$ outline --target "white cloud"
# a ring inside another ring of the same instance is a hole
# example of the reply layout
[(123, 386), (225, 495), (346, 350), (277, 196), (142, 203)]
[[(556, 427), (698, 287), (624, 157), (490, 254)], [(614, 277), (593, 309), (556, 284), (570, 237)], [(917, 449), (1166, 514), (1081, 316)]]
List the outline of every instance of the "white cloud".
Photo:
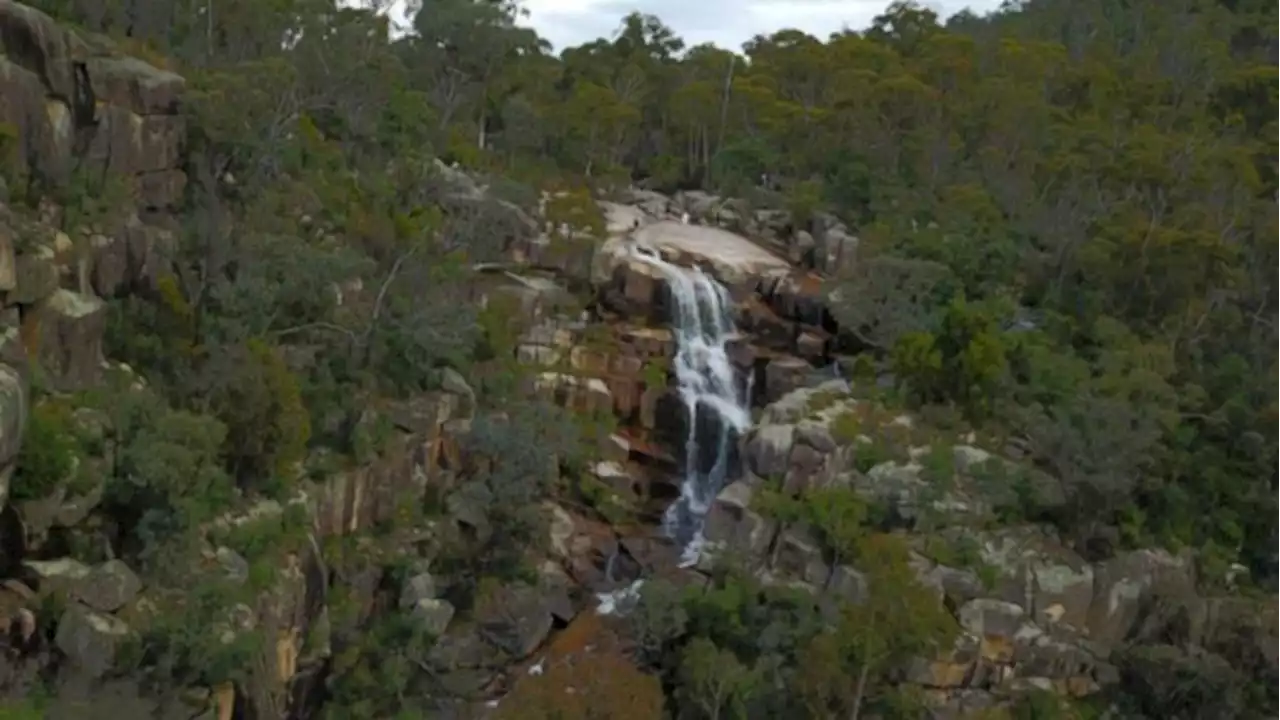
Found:
[[(655, 15), (676, 32), (690, 46), (706, 42), (735, 49), (758, 34), (769, 34), (785, 28), (799, 29), (823, 39), (844, 28), (863, 29), (889, 5), (889, 0), (523, 0), (522, 5), (530, 14), (522, 23), (535, 29), (559, 50), (603, 37), (611, 37), (625, 15), (633, 11)], [(967, 8), (979, 13), (992, 11), (1000, 5), (1000, 0), (935, 0), (925, 3), (945, 17)], [(393, 16), (400, 22), (405, 22), (403, 11), (405, 0), (394, 2)]]

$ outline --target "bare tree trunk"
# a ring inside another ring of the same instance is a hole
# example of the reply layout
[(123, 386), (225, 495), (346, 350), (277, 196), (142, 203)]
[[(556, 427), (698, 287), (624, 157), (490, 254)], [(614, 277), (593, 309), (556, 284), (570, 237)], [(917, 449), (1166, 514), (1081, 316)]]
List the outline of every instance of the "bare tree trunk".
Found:
[(856, 686), (854, 700), (850, 715), (850, 720), (859, 720), (861, 708), (863, 700), (870, 667), (870, 663), (864, 663), (861, 668)]
[(736, 64), (736, 55), (731, 55), (729, 66), (727, 70), (724, 83), (717, 141), (714, 153), (708, 158), (707, 177), (709, 182), (711, 176), (711, 157), (717, 156), (722, 149), (725, 135), (732, 81)]

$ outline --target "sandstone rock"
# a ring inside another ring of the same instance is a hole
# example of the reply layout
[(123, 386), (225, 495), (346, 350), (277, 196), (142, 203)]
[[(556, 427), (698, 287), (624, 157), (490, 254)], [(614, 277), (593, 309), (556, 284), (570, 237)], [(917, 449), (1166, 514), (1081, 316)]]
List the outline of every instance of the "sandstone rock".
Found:
[[(92, 469), (87, 472), (98, 477), (89, 488), (78, 493), (71, 488), (60, 486), (57, 494), (58, 502), (52, 509), (50, 520), (51, 527), (72, 528), (84, 521), (102, 502), (105, 490), (105, 470), (100, 467), (105, 463), (101, 460), (88, 460)], [(76, 466), (81, 462), (77, 457)]]
[(816, 246), (816, 261), (817, 269), (830, 275), (838, 275), (852, 271), (855, 262), (859, 239), (848, 232), (844, 225), (837, 222), (823, 230), (817, 239)]
[(379, 414), (403, 432), (424, 436), (432, 436), (438, 433), (442, 426), (456, 417), (466, 401), (464, 396), (442, 392), (429, 392), (415, 395), (403, 400), (390, 401), (379, 407)]
[(1020, 674), (1050, 678), (1058, 682), (1060, 690), (1067, 691), (1067, 685), (1071, 685), (1070, 694), (1083, 695), (1093, 692), (1097, 687), (1090, 678), (1096, 664), (1096, 659), (1089, 651), (1075, 644), (1055, 639), (1045, 634), (1019, 643), (1015, 651), (1014, 661)]
[(136, 115), (177, 115), (185, 80), (181, 76), (154, 67), (136, 58), (123, 56), (90, 58), (86, 66), (95, 96), (111, 104), (127, 108)]
[(861, 604), (869, 598), (869, 587), (867, 577), (859, 571), (848, 565), (836, 565), (833, 569), (827, 583), (826, 592), (846, 603)]
[(678, 191), (672, 199), (676, 206), (689, 213), (691, 217), (703, 220), (708, 218), (722, 201), (716, 196), (701, 190)]
[(673, 542), (669, 538), (645, 534), (625, 536), (620, 540), (620, 544), (626, 555), (633, 559), (640, 567), (644, 571), (651, 573), (674, 567), (679, 564), (681, 549)]
[(469, 419), (474, 417), (476, 402), (475, 392), (463, 376), (457, 370), (445, 367), (440, 372), (440, 387), (445, 392), (457, 396), (461, 401), (459, 409), (460, 416)]
[(714, 228), (663, 220), (644, 225), (631, 233), (632, 241), (614, 235), (598, 249), (592, 281), (598, 286), (606, 285), (617, 267), (633, 261), (630, 249), (631, 243), (653, 249), (677, 264), (702, 266), (710, 269), (711, 273), (737, 298), (761, 275), (787, 271), (789, 267), (786, 261), (753, 244), (741, 236)]
[(40, 330), (39, 351), (42, 366), (49, 374), (54, 385), (64, 391), (76, 391), (86, 389), (97, 383), (102, 374), (102, 338), (105, 327), (106, 306), (100, 299), (66, 290), (59, 290), (37, 308), (37, 322)]
[(762, 478), (782, 478), (788, 470), (795, 430), (795, 426), (787, 424), (758, 425), (749, 435), (745, 445), (744, 454), (749, 471)]
[(615, 533), (607, 524), (582, 518), (574, 518), (575, 527), (566, 556), (566, 565), (572, 577), (590, 592), (609, 592), (634, 580), (640, 573), (640, 566), (629, 554), (621, 552)]
[(821, 547), (812, 532), (800, 526), (791, 526), (781, 531), (776, 543), (773, 567), (776, 573), (787, 578), (793, 578), (816, 587), (822, 587), (826, 582), (831, 571), (823, 558)]
[(973, 670), (973, 664), (958, 663), (946, 661), (932, 661), (917, 659), (908, 665), (905, 678), (909, 683), (931, 688), (959, 688), (967, 685)]
[(617, 462), (600, 462), (593, 465), (590, 472), (605, 485), (615, 492), (625, 497), (639, 496), (638, 484), (627, 468)]
[(599, 378), (586, 378), (550, 372), (541, 374), (535, 379), (534, 388), (543, 398), (554, 401), (566, 408), (582, 413), (603, 415), (612, 411), (613, 399), (607, 385)]
[(661, 311), (662, 296), (660, 292), (664, 286), (664, 281), (659, 270), (648, 263), (637, 260), (629, 259), (615, 269), (613, 277), (621, 296), (621, 302), (612, 305), (629, 316), (648, 317), (657, 323), (668, 319)]
[(0, 27), (4, 32), (5, 40), (4, 53), (24, 68), (38, 68), (42, 74), (40, 78), (51, 95), (70, 98), (75, 96), (73, 69), (69, 61), (71, 49), (79, 46), (78, 38), (68, 33), (47, 15), (33, 8), (17, 2), (6, 2), (0, 5)]
[(434, 576), (428, 572), (422, 572), (415, 575), (405, 582), (399, 597), (399, 604), (402, 609), (413, 608), (420, 600), (433, 599), (439, 597), (439, 593)]
[(166, 259), (175, 241), (174, 235), (167, 229), (143, 222), (136, 213), (131, 215), (117, 232), (91, 235), (88, 240), (89, 248), (89, 285), (98, 296), (105, 298), (115, 297), (135, 287), (153, 287), (162, 270)]
[(7, 212), (3, 206), (3, 200), (0, 200), (0, 293), (9, 293), (17, 288), (17, 272), (15, 252), (16, 241), (15, 232), (6, 221)]
[(438, 599), (439, 591), (434, 577), (427, 571), (415, 575), (406, 582), (399, 595), (399, 605), (402, 610), (406, 610), (423, 624), (423, 628), (433, 637), (438, 637), (444, 634), (455, 613), (455, 607), (446, 600)]
[(8, 500), (9, 483), (24, 436), (28, 414), (28, 387), (25, 377), (15, 369), (6, 364), (0, 364), (0, 511), (4, 508)]
[(1144, 549), (1125, 553), (1103, 563), (1097, 567), (1092, 601), (1087, 612), (1087, 629), (1090, 639), (1099, 644), (1104, 651), (1126, 640), (1137, 622), (1142, 605), (1156, 586), (1170, 595), (1194, 596), (1194, 583), (1189, 565), (1185, 559), (1173, 556), (1162, 550)]
[(770, 361), (767, 365), (765, 371), (765, 396), (767, 401), (774, 401), (795, 390), (802, 387), (812, 369), (811, 365), (805, 360), (797, 357), (782, 357)]
[(656, 359), (667, 360), (675, 355), (675, 341), (671, 331), (665, 328), (627, 328), (622, 333), (622, 339), (629, 345), (635, 349), (639, 357), (643, 359)]
[(454, 606), (446, 600), (429, 598), (424, 598), (415, 602), (410, 609), (411, 615), (419, 621), (426, 632), (433, 637), (439, 637), (445, 633), (456, 612)]
[(15, 636), (22, 643), (28, 643), (35, 634), (38, 628), (35, 614), (28, 607), (37, 605), (35, 594), (23, 584), (15, 580), (6, 580), (0, 586), (0, 638), (12, 640)]
[(793, 495), (800, 495), (812, 489), (823, 487), (830, 475), (824, 472), (829, 455), (820, 452), (810, 445), (797, 443), (793, 445), (789, 459), (789, 467), (784, 482), (784, 490)]
[(928, 568), (919, 578), (922, 584), (939, 590), (944, 597), (957, 607), (984, 594), (985, 588), (976, 573), (970, 570), (954, 568), (939, 564)]
[(92, 677), (100, 677), (111, 669), (119, 646), (129, 633), (129, 628), (124, 622), (110, 615), (98, 612), (78, 603), (72, 603), (67, 608), (58, 622), (54, 641), (57, 648), (74, 664)]
[(656, 218), (669, 217), (674, 211), (671, 199), (657, 192), (633, 187), (625, 190), (619, 196), (624, 205), (613, 203), (601, 203), (612, 232), (615, 225), (621, 230), (633, 229), (635, 221), (646, 222)]
[[(825, 343), (826, 337), (824, 332), (820, 329), (824, 321), (826, 302), (823, 293), (822, 279), (815, 274), (793, 271), (777, 276), (772, 283), (760, 288), (769, 305), (780, 317), (805, 326), (805, 331), (813, 334), (814, 338), (811, 342)], [(822, 347), (811, 349), (823, 355)]]
[[(58, 522), (58, 517), (63, 507), (63, 503), (67, 498), (67, 484), (64, 480), (46, 496), (29, 500), (24, 500), (17, 503), (18, 516), (22, 519), (23, 536), (26, 540), (28, 549), (41, 547), (49, 536), (49, 532)], [(73, 459), (77, 466), (79, 463), (78, 459)]]
[(776, 531), (776, 523), (751, 510), (751, 505), (754, 489), (748, 482), (740, 480), (730, 484), (719, 493), (708, 512), (704, 532), (707, 542), (720, 546), (731, 553), (745, 555), (749, 562), (759, 561), (766, 553)]
[(789, 258), (794, 264), (812, 267), (813, 263), (812, 253), (816, 246), (815, 238), (808, 232), (804, 230), (799, 230), (795, 234), (790, 245), (791, 251)]
[(86, 577), (90, 572), (90, 567), (72, 558), (61, 558), (56, 560), (40, 561), (24, 561), (22, 565), (39, 579), (39, 587), (42, 592), (47, 588), (70, 592), (76, 582)]
[(522, 344), (517, 349), (517, 358), (519, 362), (526, 364), (545, 367), (551, 367), (557, 365), (561, 359), (560, 353), (556, 349), (542, 345)]
[(1085, 627), (1094, 595), (1094, 573), (1092, 568), (1075, 553), (1036, 528), (1024, 527), (1006, 529), (980, 536), (980, 552), (983, 562), (995, 571), (995, 584), (989, 595), (1020, 605), (1034, 621), (1062, 625), (1082, 631)]
[(215, 550), (215, 558), (228, 579), (235, 584), (240, 584), (247, 581), (250, 573), (250, 566), (247, 560), (237, 552), (229, 548), (221, 546)]
[(176, 169), (168, 169), (159, 171), (142, 173), (136, 176), (137, 196), (141, 207), (152, 210), (169, 210), (177, 207), (181, 202), (185, 191), (187, 180), (185, 173)]
[(32, 152), (25, 157), (31, 171), (57, 184), (66, 183), (75, 162), (92, 172), (108, 171), (136, 177), (145, 204), (153, 197), (167, 196), (163, 202), (150, 202), (157, 206), (171, 206), (180, 196), (185, 177), (177, 168), (185, 130), (178, 106), (184, 82), (181, 77), (120, 54), (96, 37), (87, 43), (77, 32), (63, 28), (42, 13), (19, 3), (7, 2), (0, 5), (0, 23), (5, 39), (0, 65), (0, 122), (12, 123)]
[(758, 424), (762, 426), (772, 424), (793, 424), (813, 415), (811, 403), (816, 396), (828, 396), (836, 399), (826, 410), (817, 414), (823, 418), (830, 418), (844, 411), (852, 400), (847, 398), (850, 388), (846, 380), (830, 380), (811, 387), (802, 387), (791, 391), (769, 404), (762, 414)]
[(975, 468), (989, 461), (993, 456), (987, 451), (968, 445), (958, 445), (953, 448), (953, 461), (956, 472), (964, 474), (969, 473)]
[(58, 289), (59, 273), (54, 249), (52, 245), (39, 244), (27, 251), (20, 252), (15, 256), (16, 284), (6, 297), (6, 302), (10, 304), (32, 305), (52, 295)]
[(994, 635), (1012, 638), (1021, 626), (1025, 617), (1025, 612), (1020, 606), (1008, 602), (986, 598), (982, 598), (967, 602), (956, 612), (961, 627), (979, 636)]
[(550, 634), (554, 621), (552, 609), (554, 594), (548, 594), (544, 589), (525, 584), (515, 584), (502, 587), (477, 610), (477, 619), (483, 637), (495, 647), (516, 658), (524, 658), (531, 654)]
[(114, 612), (134, 600), (142, 588), (141, 579), (121, 560), (110, 560), (87, 571), (72, 579), (71, 594), (91, 609), (103, 612)]
[(899, 518), (905, 520), (915, 520), (919, 510), (920, 496), (927, 485), (920, 477), (922, 466), (916, 462), (902, 463), (890, 461), (878, 464), (870, 469), (863, 477), (855, 477), (855, 487), (863, 495), (885, 504)]
[(544, 502), (543, 507), (550, 519), (549, 526), (549, 544), (552, 551), (562, 558), (569, 558), (571, 547), (570, 542), (576, 532), (576, 527), (573, 517), (563, 508), (553, 502)]
[[(797, 333), (796, 324), (781, 317), (757, 295), (752, 295), (741, 303), (738, 321), (739, 329), (750, 337), (755, 346), (780, 353), (789, 353), (793, 351)], [(777, 397), (766, 393), (766, 397)]]
[(621, 435), (614, 433), (601, 441), (601, 456), (602, 460), (619, 463), (625, 462), (629, 459), (632, 449), (632, 444), (629, 439)]
[(796, 442), (805, 444), (823, 455), (829, 454), (836, 450), (837, 444), (832, 435), (829, 426), (825, 423), (805, 419), (796, 425)]

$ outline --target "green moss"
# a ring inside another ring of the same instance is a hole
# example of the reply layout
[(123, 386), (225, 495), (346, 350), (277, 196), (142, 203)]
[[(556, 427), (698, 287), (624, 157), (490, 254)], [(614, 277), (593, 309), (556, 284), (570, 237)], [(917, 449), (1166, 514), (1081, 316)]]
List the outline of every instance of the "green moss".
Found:
[(641, 376), (646, 388), (656, 388), (666, 386), (668, 378), (668, 369), (665, 363), (654, 360), (649, 360), (644, 365)]

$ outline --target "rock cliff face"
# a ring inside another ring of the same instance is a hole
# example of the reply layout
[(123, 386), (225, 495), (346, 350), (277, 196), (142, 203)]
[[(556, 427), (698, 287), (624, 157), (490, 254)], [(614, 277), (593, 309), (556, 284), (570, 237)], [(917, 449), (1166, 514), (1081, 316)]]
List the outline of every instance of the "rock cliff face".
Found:
[[(113, 50), (107, 43), (63, 29), (43, 14), (19, 3), (1, 0), (0, 9), (0, 201), (0, 364), (0, 504), (4, 498), (27, 409), (28, 359), (38, 360), (54, 388), (70, 391), (89, 387), (101, 377), (101, 340), (105, 307), (103, 300), (153, 281), (171, 239), (172, 211), (181, 199), (186, 182), (181, 160), (186, 128), (180, 111), (184, 79)], [(6, 200), (35, 193), (68, 198), (63, 205), (46, 204), (37, 220), (21, 217), (6, 206)], [(86, 205), (110, 204), (100, 212), (84, 212)]]

